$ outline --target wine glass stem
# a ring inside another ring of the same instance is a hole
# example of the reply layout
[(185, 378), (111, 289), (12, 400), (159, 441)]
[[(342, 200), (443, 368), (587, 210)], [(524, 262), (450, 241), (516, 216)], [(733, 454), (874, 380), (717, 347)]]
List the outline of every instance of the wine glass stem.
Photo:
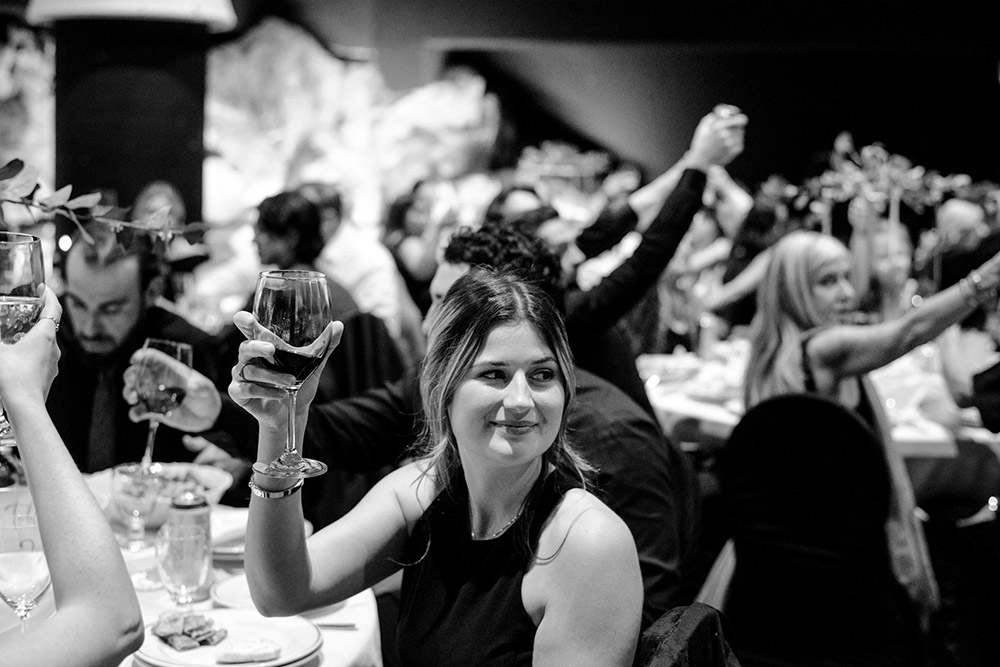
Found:
[(285, 449), (285, 453), (289, 455), (297, 455), (296, 440), (296, 427), (295, 423), (296, 405), (296, 401), (297, 391), (291, 390), (287, 391), (288, 415), (287, 438)]
[(159, 420), (154, 419), (150, 421), (145, 451), (143, 455), (142, 462), (143, 468), (147, 469), (151, 466), (153, 458), (153, 452), (157, 430), (159, 425)]

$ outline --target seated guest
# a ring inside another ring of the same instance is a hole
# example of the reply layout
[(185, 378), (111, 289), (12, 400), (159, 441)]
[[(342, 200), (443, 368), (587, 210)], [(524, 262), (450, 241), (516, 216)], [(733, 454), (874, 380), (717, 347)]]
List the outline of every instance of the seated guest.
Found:
[[(247, 537), (247, 574), (255, 604), (266, 615), (289, 615), (344, 599), (403, 569), (398, 651), (404, 664), (465, 665), (521, 664), (632, 665), (640, 627), (642, 591), (635, 548), (627, 527), (610, 509), (587, 491), (586, 464), (567, 442), (565, 428), (575, 386), (572, 361), (558, 312), (546, 294), (513, 276), (478, 269), (460, 278), (431, 317), (427, 354), (421, 371), (420, 392), (427, 416), (419, 457), (385, 477), (348, 515), (306, 540), (300, 499), (287, 481), (255, 475)], [(269, 460), (280, 452), (284, 441), (274, 436), (288, 417), (280, 408), (279, 393), (251, 383), (268, 378), (246, 362), (273, 352), (270, 344), (251, 340), (243, 345), (234, 378), (244, 374), (251, 382), (234, 381), (229, 394), (262, 423), (258, 459)], [(300, 400), (308, 405), (316, 388), (312, 379), (301, 389)], [(248, 314), (238, 314), (240, 326), (250, 335), (256, 323)]]
[[(665, 438), (657, 421), (617, 388), (593, 374), (576, 367), (576, 398), (566, 425), (578, 450), (597, 468), (595, 493), (625, 521), (636, 541), (645, 591), (643, 625), (648, 626), (671, 607), (692, 602), (701, 583), (694, 576), (698, 547), (699, 495), (691, 466), (677, 446)], [(420, 409), (416, 375), (408, 375), (404, 380), (343, 400), (312, 404), (304, 437), (304, 451), (332, 466), (365, 473), (399, 461), (418, 436)], [(439, 303), (455, 281), (474, 267), (482, 265), (518, 271), (524, 280), (538, 285), (552, 296), (562, 294), (559, 260), (538, 237), (522, 235), (511, 229), (484, 228), (475, 231), (463, 230), (452, 237), (432, 284), (434, 297)], [(167, 419), (178, 428), (202, 428), (204, 418), (233, 419), (231, 402), (220, 403), (205, 379), (191, 372), (182, 408)], [(315, 523), (314, 501), (317, 485), (311, 482), (304, 489), (307, 517)]]
[[(1000, 276), (1000, 255), (995, 255), (956, 285), (926, 299), (922, 306), (891, 320), (869, 326), (848, 324), (856, 306), (856, 293), (851, 282), (852, 256), (843, 244), (831, 236), (798, 230), (781, 239), (772, 249), (770, 262), (758, 293), (758, 312), (751, 329), (751, 352), (745, 377), (745, 404), (749, 407), (773, 395), (795, 392), (812, 392), (836, 400), (855, 410), (879, 433), (888, 433), (878, 400), (868, 385), (866, 374), (891, 362), (962, 320), (982, 304), (995, 302)], [(913, 517), (913, 492), (903, 464), (886, 436), (886, 448), (895, 494), (888, 530), (895, 574), (924, 613), (935, 609), (939, 593), (930, 566), (921, 528)]]
[[(122, 398), (123, 374), (133, 353), (143, 345), (147, 336), (192, 344), (194, 367), (214, 379), (214, 344), (211, 336), (172, 313), (154, 305), (163, 285), (164, 269), (162, 258), (154, 251), (149, 237), (140, 233), (133, 234), (126, 248), (104, 224), (93, 224), (89, 230), (93, 245), (77, 234), (63, 261), (64, 292), (62, 296), (66, 317), (57, 336), (61, 350), (58, 373), (48, 395), (47, 406), (58, 431), (81, 470), (91, 472), (142, 458), (148, 425), (134, 423), (128, 418), (129, 404)], [(194, 455), (183, 446), (181, 432), (162, 427), (157, 436), (155, 455), (156, 461), (191, 461)]]
[(47, 618), (37, 613), (29, 620), (25, 633), (15, 628), (0, 634), (0, 652), (7, 667), (99, 667), (118, 664), (141, 646), (145, 635), (139, 603), (116, 539), (102, 511), (63, 444), (45, 408), (45, 396), (56, 373), (60, 352), (55, 340), (62, 311), (54, 294), (47, 290), (40, 320), (18, 343), (0, 346), (0, 399), (15, 432), (38, 524), (57, 610)]

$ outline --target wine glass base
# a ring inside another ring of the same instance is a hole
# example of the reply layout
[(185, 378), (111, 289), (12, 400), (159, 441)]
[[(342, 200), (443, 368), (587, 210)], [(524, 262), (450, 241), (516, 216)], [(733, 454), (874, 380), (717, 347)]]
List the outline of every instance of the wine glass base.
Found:
[(264, 476), (283, 479), (295, 479), (315, 477), (326, 473), (328, 468), (324, 463), (315, 460), (302, 458), (292, 462), (283, 462), (280, 458), (266, 464), (259, 462), (252, 465), (253, 471)]

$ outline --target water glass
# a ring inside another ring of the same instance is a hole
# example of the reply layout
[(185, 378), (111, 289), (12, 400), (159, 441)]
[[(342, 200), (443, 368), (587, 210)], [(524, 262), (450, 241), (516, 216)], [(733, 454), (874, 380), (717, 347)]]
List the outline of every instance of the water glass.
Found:
[(156, 505), (161, 485), (161, 477), (158, 470), (139, 463), (125, 463), (113, 467), (113, 499), (122, 514), (128, 533), (122, 540), (123, 546), (134, 552), (149, 546), (145, 536), (145, 524)]
[(22, 634), (25, 630), (28, 618), (50, 583), (50, 576), (42, 544), (36, 515), (31, 514), (15, 514), (0, 517), (0, 597), (12, 608), (19, 618)]
[(160, 578), (180, 612), (188, 611), (199, 590), (207, 581), (211, 566), (211, 550), (208, 535), (203, 527), (189, 524), (165, 524), (156, 535), (156, 552), (157, 566)]

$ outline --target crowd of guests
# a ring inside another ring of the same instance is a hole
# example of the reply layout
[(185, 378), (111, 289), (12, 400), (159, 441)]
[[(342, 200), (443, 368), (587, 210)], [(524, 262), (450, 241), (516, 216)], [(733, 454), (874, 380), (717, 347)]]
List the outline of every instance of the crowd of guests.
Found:
[[(988, 328), (996, 316), (1000, 237), (982, 204), (958, 194), (938, 207), (936, 224), (924, 231), (905, 227), (882, 201), (860, 197), (842, 207), (847, 234), (770, 181), (751, 193), (725, 170), (743, 151), (747, 116), (724, 106), (701, 119), (681, 160), (647, 184), (615, 172), (581, 217), (572, 217), (544, 182), (507, 184), (472, 222), (460, 218), (448, 182), (423, 181), (388, 207), (381, 242), (353, 227), (336, 186), (313, 183), (261, 199), (253, 232), (260, 262), (272, 268), (317, 270), (328, 276), (335, 314), (324, 366), (304, 383), (296, 403), (300, 451), (329, 465), (330, 473), (302, 484), (252, 473), (250, 463), (271, 460), (281, 451), (288, 416), (280, 391), (264, 385), (277, 373), (247, 362), (273, 354), (273, 344), (255, 339), (252, 301), (220, 332), (203, 332), (169, 305), (175, 282), (154, 239), (94, 225), (61, 256), (62, 295), (47, 294), (44, 317), (24, 340), (1, 352), (0, 395), (23, 445), (22, 456), (44, 530), (58, 531), (60, 503), (81, 513), (81, 527), (96, 520), (71, 464), (85, 473), (141, 458), (145, 437), (133, 384), (146, 336), (189, 342), (195, 351), (182, 405), (164, 419), (154, 458), (225, 466), (237, 480), (223, 502), (250, 505), (246, 565), (254, 602), (265, 615), (295, 614), (396, 578), (383, 595), (399, 618), (383, 647), (389, 664), (633, 664), (640, 634), (670, 610), (694, 602), (706, 574), (700, 565), (701, 491), (687, 454), (660, 427), (635, 366), (638, 353), (697, 349), (708, 317), (718, 336), (748, 336), (752, 342), (743, 400), (747, 409), (775, 395), (806, 392), (833, 399), (887, 433), (866, 375), (956, 326)], [(905, 469), (896, 465), (887, 551), (917, 619), (934, 614), (940, 596)], [(93, 549), (118, 607), (94, 652), (113, 656), (78, 664), (113, 664), (134, 647), (138, 613), (109, 531), (95, 528)], [(996, 426), (996, 373), (956, 355), (949, 365), (957, 404), (979, 406), (987, 426)], [(97, 605), (50, 558), (59, 613), (45, 623), (52, 628), (77, 606)], [(69, 491), (64, 498), (37, 479), (39, 468), (56, 469)], [(20, 647), (31, 639), (3, 636), (0, 647)], [(53, 654), (23, 664), (64, 664)], [(75, 532), (66, 530), (56, 541), (74, 547)], [(12, 392), (33, 372), (29, 393)], [(303, 518), (318, 529), (306, 537)]]

